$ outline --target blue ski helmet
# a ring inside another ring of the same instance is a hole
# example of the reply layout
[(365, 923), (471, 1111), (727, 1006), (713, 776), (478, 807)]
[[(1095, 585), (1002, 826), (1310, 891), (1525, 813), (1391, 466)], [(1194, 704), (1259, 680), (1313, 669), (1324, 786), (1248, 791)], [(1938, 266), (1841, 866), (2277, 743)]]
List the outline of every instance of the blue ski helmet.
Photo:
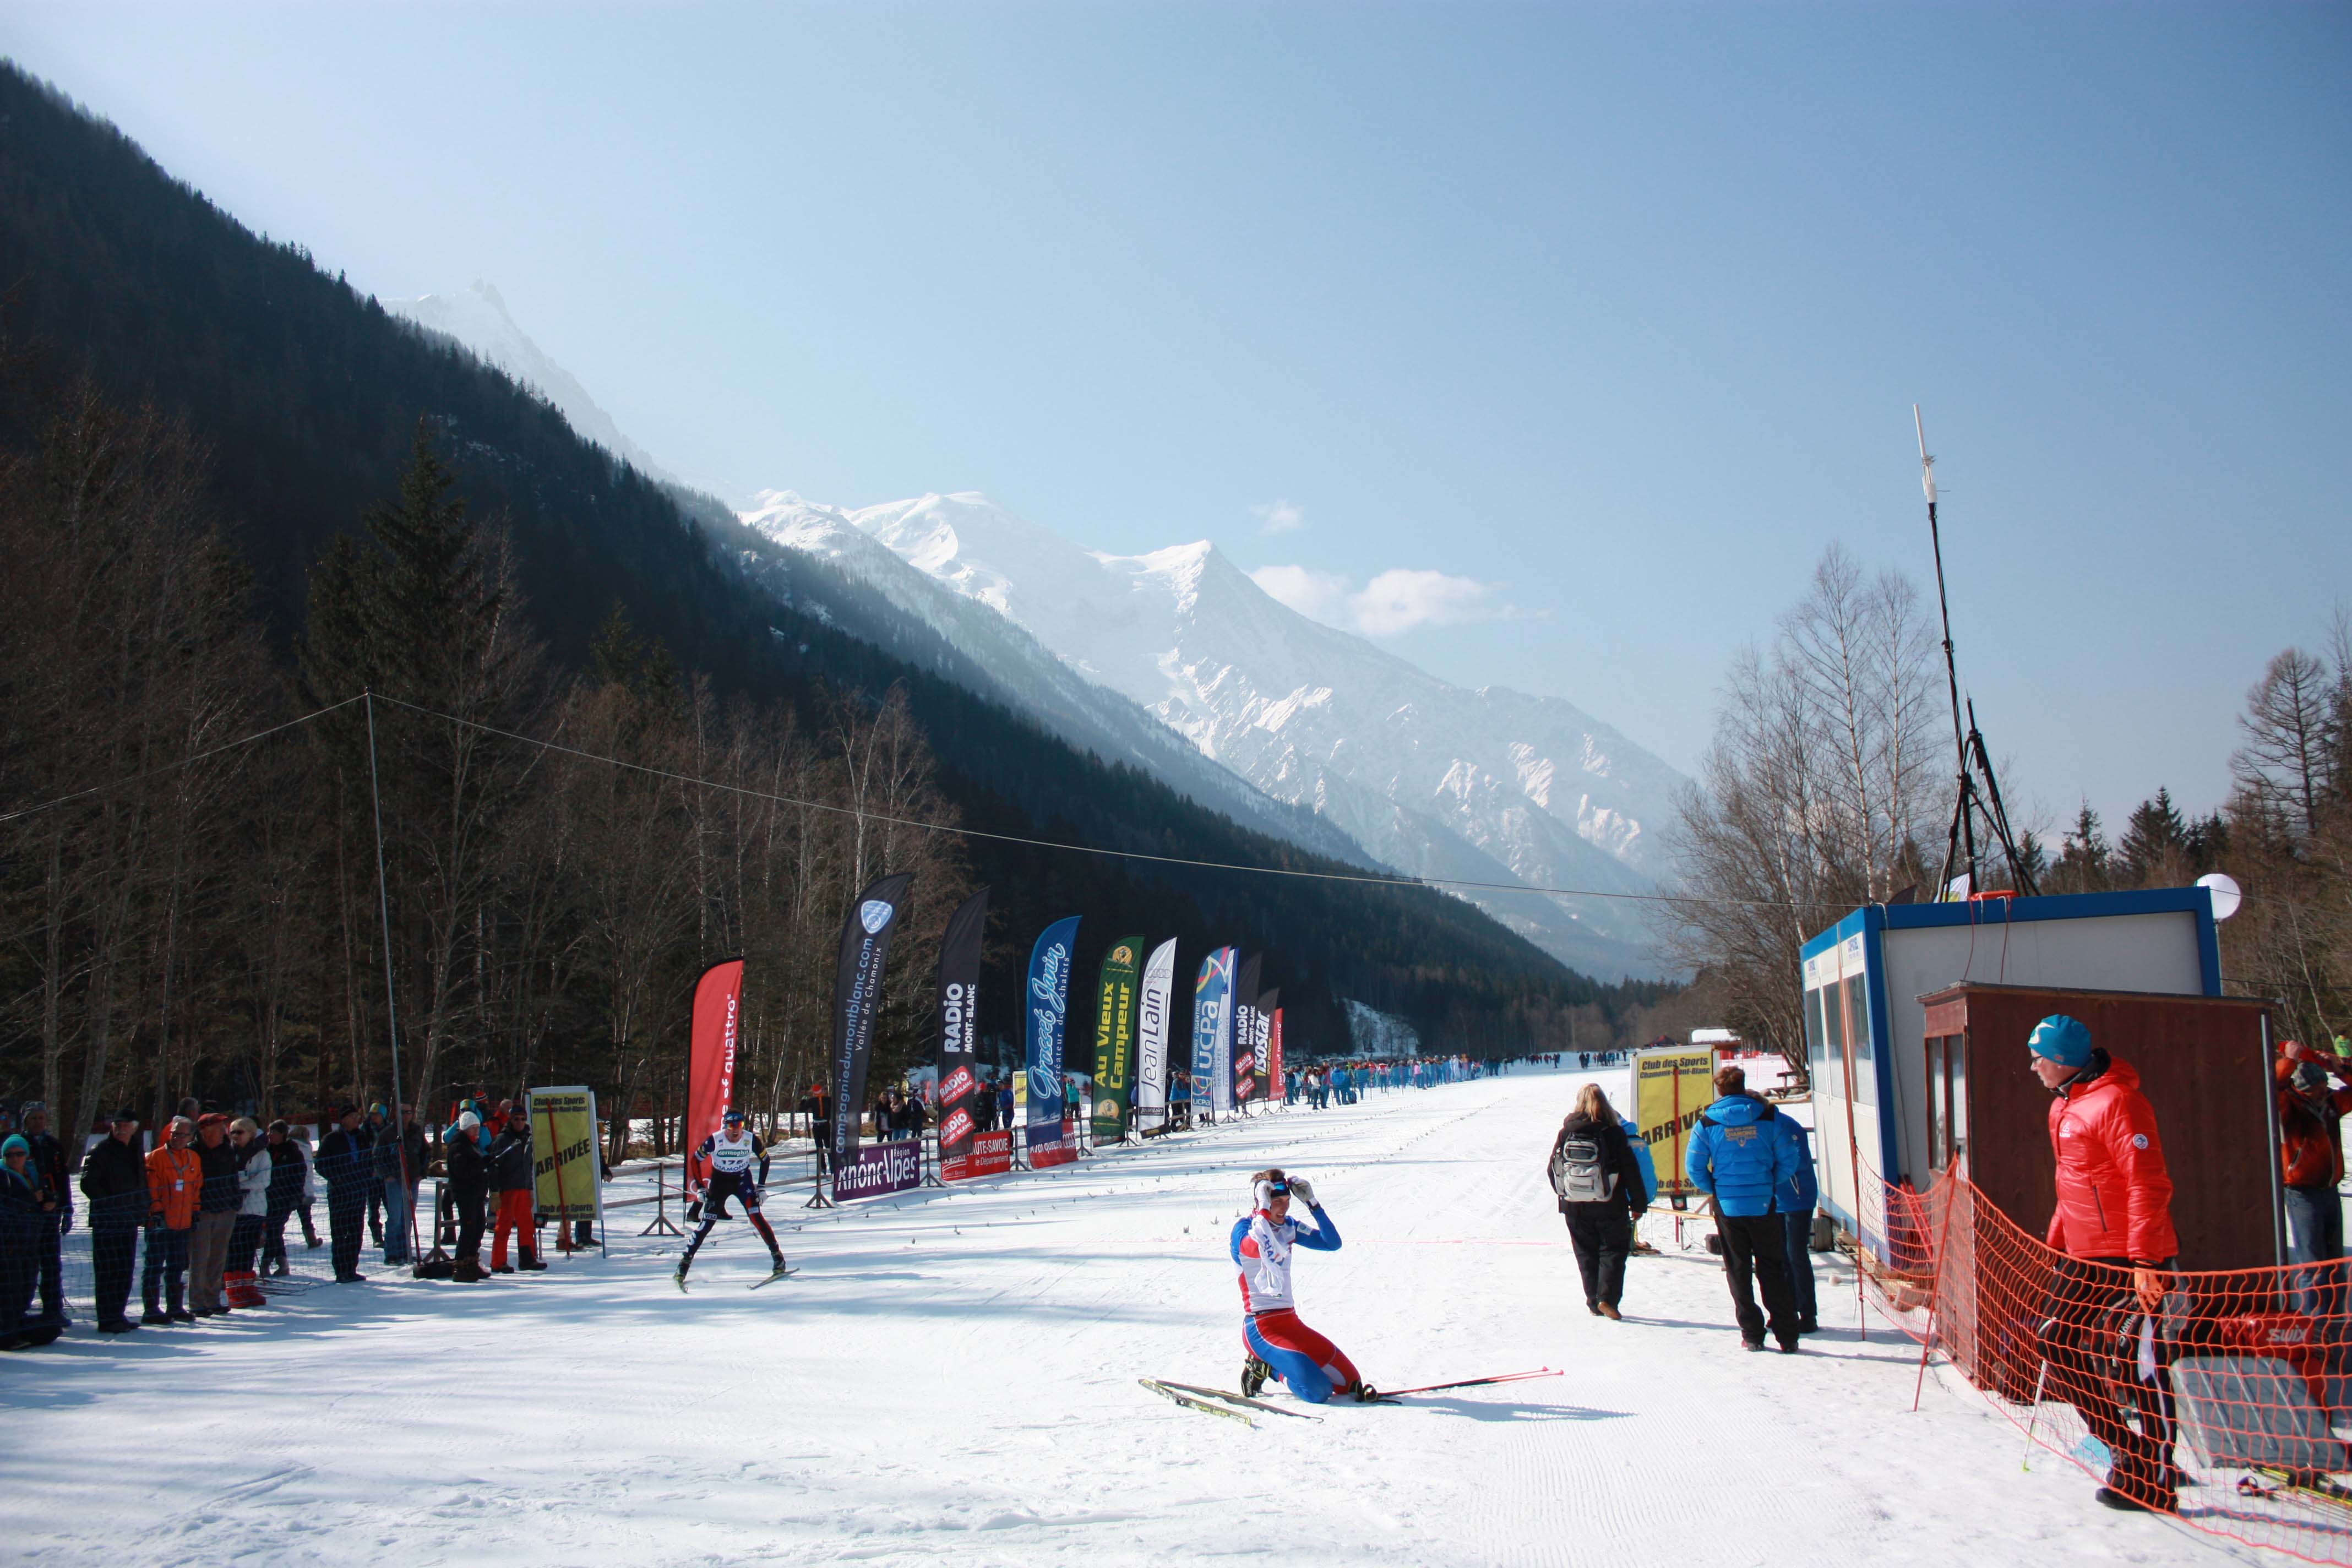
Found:
[(2052, 1015), (2037, 1024), (2029, 1037), (2029, 1049), (2032, 1054), (2064, 1067), (2078, 1068), (2088, 1065), (2094, 1048), (2090, 1032), (2084, 1024), (2067, 1015)]

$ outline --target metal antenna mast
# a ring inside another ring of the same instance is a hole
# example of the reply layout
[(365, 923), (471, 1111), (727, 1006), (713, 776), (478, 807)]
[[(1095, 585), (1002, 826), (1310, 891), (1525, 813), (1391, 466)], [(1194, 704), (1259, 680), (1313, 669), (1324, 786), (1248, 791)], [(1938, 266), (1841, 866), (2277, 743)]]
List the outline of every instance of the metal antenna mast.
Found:
[(2025, 897), (2037, 892), (2033, 876), (2021, 855), (2007, 819), (1993, 766), (1975, 720), (1972, 698), (1964, 704), (1958, 689), (1944, 568), (1941, 554), (1934, 458), (1927, 451), (1919, 407), (1913, 405), (1937, 579), (1942, 640), (1953, 719), (1957, 768), (1955, 810), (1948, 837), (1947, 857), (1938, 881), (1938, 899), (1949, 889), (1958, 869), (1965, 869), (1975, 891), (1981, 860), (1975, 820), (1982, 816), (1990, 839), (2000, 845), (2015, 890)]

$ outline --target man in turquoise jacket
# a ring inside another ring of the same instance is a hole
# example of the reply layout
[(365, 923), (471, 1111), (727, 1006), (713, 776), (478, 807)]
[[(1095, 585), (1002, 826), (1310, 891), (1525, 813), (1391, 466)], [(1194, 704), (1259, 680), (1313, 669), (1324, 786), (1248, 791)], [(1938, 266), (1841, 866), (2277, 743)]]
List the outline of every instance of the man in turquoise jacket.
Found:
[[(1703, 1112), (1687, 1149), (1685, 1172), (1691, 1184), (1712, 1196), (1727, 1275), (1745, 1349), (1761, 1351), (1767, 1328), (1784, 1354), (1799, 1350), (1799, 1321), (1786, 1259), (1784, 1225), (1775, 1203), (1777, 1189), (1793, 1174), (1795, 1162), (1790, 1143), (1777, 1122), (1783, 1121), (1769, 1102), (1746, 1091), (1743, 1069), (1727, 1066), (1715, 1076), (1719, 1099)], [(1758, 1310), (1753, 1289), (1760, 1287), (1765, 1310)]]

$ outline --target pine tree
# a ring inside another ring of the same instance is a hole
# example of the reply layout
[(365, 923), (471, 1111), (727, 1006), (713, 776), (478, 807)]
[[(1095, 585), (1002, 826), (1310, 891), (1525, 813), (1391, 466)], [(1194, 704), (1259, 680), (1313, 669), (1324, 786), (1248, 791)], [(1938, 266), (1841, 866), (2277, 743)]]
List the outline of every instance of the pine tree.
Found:
[(2061, 854), (2045, 882), (2049, 892), (2070, 893), (2104, 890), (2112, 886), (2109, 847), (2105, 840), (2099, 816), (2084, 800), (2081, 805), (2075, 824), (2062, 836)]
[(2161, 786), (2156, 795), (2134, 809), (2116, 849), (2116, 879), (2124, 886), (2145, 887), (2173, 880), (2184, 866), (2189, 828), (2169, 797), (2168, 789)]

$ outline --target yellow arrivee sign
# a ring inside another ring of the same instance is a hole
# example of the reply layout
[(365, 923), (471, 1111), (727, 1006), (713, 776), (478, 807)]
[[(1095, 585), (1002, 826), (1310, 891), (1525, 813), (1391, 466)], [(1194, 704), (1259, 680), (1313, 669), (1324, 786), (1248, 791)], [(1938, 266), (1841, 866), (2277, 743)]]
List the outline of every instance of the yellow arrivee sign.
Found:
[(1634, 1119), (1653, 1157), (1660, 1185), (1659, 1197), (1689, 1196), (1696, 1193), (1684, 1173), (1688, 1138), (1700, 1112), (1716, 1099), (1713, 1086), (1714, 1057), (1710, 1047), (1674, 1047), (1638, 1053), (1634, 1064)]
[(530, 1091), (537, 1215), (543, 1221), (595, 1220), (601, 1236), (601, 1188), (594, 1095), (585, 1087), (535, 1089)]

